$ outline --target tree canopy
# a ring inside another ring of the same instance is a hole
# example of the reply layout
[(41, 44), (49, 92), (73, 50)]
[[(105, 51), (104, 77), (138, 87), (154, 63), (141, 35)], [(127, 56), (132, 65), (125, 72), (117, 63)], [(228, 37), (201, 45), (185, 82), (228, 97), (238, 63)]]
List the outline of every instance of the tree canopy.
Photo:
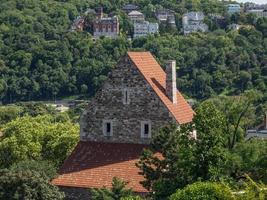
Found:
[[(156, 20), (154, 12), (161, 8), (168, 8), (174, 10), (176, 19), (177, 31), (160, 30), (160, 35), (151, 36), (146, 38), (139, 38), (129, 41), (127, 35), (131, 28), (130, 22), (125, 13), (121, 10), (123, 5), (130, 2), (126, 0), (114, 1), (84, 1), (80, 0), (58, 1), (38, 0), (34, 1), (26, 0), (12, 0), (8, 1), (1, 1), (0, 16), (0, 97), (5, 103), (42, 99), (55, 99), (65, 96), (80, 94), (92, 95), (101, 84), (110, 70), (115, 67), (119, 59), (129, 50), (147, 50), (152, 52), (162, 64), (167, 59), (175, 59), (178, 64), (178, 87), (182, 92), (191, 97), (199, 99), (207, 98), (217, 94), (239, 94), (248, 89), (253, 88), (266, 95), (266, 70), (267, 48), (266, 29), (267, 19), (261, 18), (252, 20), (250, 15), (237, 15), (231, 18), (225, 13), (225, 6), (221, 1), (205, 0), (158, 1), (152, 0), (130, 1), (137, 4), (149, 20)], [(117, 14), (120, 20), (121, 34), (117, 39), (104, 38), (94, 41), (90, 33), (70, 31), (71, 24), (76, 17), (83, 14), (87, 8), (95, 8), (102, 5), (105, 12)], [(241, 28), (239, 31), (226, 31), (222, 26), (208, 33), (198, 33), (185, 36), (179, 34), (181, 27), (181, 16), (188, 11), (202, 11), (206, 14), (218, 14), (225, 15), (227, 23), (240, 23), (251, 26)]]
[(3, 129), (3, 135), (0, 139), (0, 167), (8, 167), (13, 164), (20, 161), (33, 159), (37, 160), (40, 159), (49, 160), (53, 162), (57, 165), (61, 164), (69, 153), (70, 153), (77, 143), (78, 139), (78, 126), (73, 124), (69, 121), (65, 122), (55, 122), (54, 118), (48, 115), (41, 116), (33, 117), (27, 116), (18, 118), (6, 124)]

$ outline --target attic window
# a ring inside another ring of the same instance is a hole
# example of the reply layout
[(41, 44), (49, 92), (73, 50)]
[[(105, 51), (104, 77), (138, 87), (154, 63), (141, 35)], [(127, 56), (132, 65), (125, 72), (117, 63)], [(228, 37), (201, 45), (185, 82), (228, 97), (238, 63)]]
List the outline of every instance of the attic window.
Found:
[(130, 104), (130, 94), (129, 89), (123, 89), (123, 104), (126, 105)]
[(142, 121), (141, 124), (141, 138), (151, 138), (151, 122), (149, 121)]
[(113, 124), (112, 120), (104, 120), (103, 122), (103, 126), (102, 129), (103, 127), (103, 132), (104, 136), (109, 136), (109, 137), (113, 135)]

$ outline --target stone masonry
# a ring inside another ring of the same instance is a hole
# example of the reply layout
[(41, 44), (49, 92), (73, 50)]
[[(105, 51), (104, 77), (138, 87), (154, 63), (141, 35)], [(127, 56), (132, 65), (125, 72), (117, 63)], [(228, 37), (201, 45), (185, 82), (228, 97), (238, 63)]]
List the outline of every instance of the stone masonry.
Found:
[[(159, 128), (171, 122), (176, 122), (166, 107), (147, 82), (143, 76), (127, 55), (119, 63), (116, 69), (113, 70), (109, 75), (108, 79), (104, 84), (102, 88), (89, 103), (81, 117), (80, 122), (80, 136), (82, 141), (110, 142), (125, 143), (136, 143), (147, 144), (150, 142), (150, 138), (141, 138), (141, 122), (149, 122), (151, 127), (152, 136)], [(103, 133), (103, 123), (105, 120), (112, 121), (113, 136), (105, 136)], [(128, 104), (124, 103), (125, 90), (128, 94)]]

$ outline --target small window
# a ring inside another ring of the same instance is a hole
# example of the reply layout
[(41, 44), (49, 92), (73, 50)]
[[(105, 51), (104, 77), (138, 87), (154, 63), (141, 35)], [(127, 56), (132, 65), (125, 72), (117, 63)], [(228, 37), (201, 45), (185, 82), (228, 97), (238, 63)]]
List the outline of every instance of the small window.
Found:
[(151, 138), (151, 122), (149, 121), (142, 121), (141, 124), (141, 138)]
[(149, 135), (149, 124), (144, 124), (144, 135)]
[(103, 127), (103, 132), (104, 136), (112, 136), (113, 134), (113, 124), (111, 120), (105, 120), (103, 121), (103, 125), (102, 129)]
[(130, 94), (128, 89), (124, 89), (123, 92), (123, 104), (130, 104)]

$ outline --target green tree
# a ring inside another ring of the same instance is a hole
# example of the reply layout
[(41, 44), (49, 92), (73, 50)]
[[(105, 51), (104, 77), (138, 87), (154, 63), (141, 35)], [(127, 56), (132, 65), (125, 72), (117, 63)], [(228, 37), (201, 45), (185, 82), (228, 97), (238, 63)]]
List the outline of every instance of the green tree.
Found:
[(224, 129), (225, 136), (226, 134), (228, 138), (227, 146), (231, 149), (234, 148), (235, 144), (239, 141), (243, 140), (245, 135), (245, 131), (248, 127), (253, 125), (253, 122), (255, 118), (255, 109), (254, 104), (257, 103), (258, 105), (258, 100), (260, 99), (260, 95), (256, 91), (250, 90), (252, 91), (246, 91), (244, 95), (238, 96), (231, 96), (233, 97), (226, 96), (222, 96), (208, 100), (214, 104), (223, 114), (226, 121)]
[(8, 106), (0, 106), (0, 127), (1, 127), (5, 124), (15, 119), (20, 116), (22, 112), (22, 108), (18, 106), (12, 105)]
[(53, 199), (58, 200), (64, 199), (64, 194), (60, 192), (56, 186), (51, 185), (48, 179), (46, 179), (34, 171), (25, 170), (21, 171), (2, 169), (4, 170), (0, 170), (0, 200), (18, 200), (22, 199), (35, 200), (37, 199), (42, 200), (49, 200)]
[(42, 160), (27, 160), (25, 161), (21, 161), (12, 165), (9, 169), (9, 170), (14, 171), (34, 171), (38, 173), (45, 178), (51, 180), (57, 175), (57, 168), (53, 165), (55, 164), (48, 161)]
[[(207, 102), (207, 103), (201, 105), (196, 111), (196, 115), (193, 121), (195, 123), (181, 126), (178, 129), (173, 125), (164, 128), (153, 138), (150, 150), (145, 150), (142, 154), (138, 163), (138, 166), (141, 170), (146, 180), (143, 183), (144, 187), (155, 192), (152, 196), (156, 199), (163, 199), (173, 193), (177, 188), (181, 188), (188, 184), (192, 183), (198, 180), (218, 180), (223, 174), (223, 164), (226, 159), (226, 155), (224, 145), (227, 138), (223, 131), (225, 120), (222, 114), (213, 104)], [(197, 139), (192, 137), (192, 133), (194, 129), (197, 131)], [(161, 153), (163, 158), (159, 157), (155, 152)]]
[(103, 188), (99, 189), (95, 189), (91, 190), (92, 198), (94, 200), (119, 200), (123, 199), (128, 200), (134, 199), (132, 200), (138, 200), (138, 198), (137, 197), (133, 197), (132, 194), (133, 194), (131, 189), (126, 189), (127, 182), (126, 182), (115, 177), (114, 177), (112, 183), (112, 185), (111, 189)]
[(13, 164), (20, 161), (33, 159), (35, 160), (44, 159), (52, 161), (57, 165), (62, 163), (67, 156), (72, 150), (78, 141), (78, 126), (71, 123), (70, 121), (62, 123), (63, 122), (55, 122), (54, 118), (45, 114), (44, 116), (33, 117), (25, 116), (27, 117), (18, 118), (6, 124), (3, 128), (4, 136), (0, 138), (0, 167), (8, 167)]
[(171, 194), (170, 200), (220, 200), (235, 200), (235, 198), (230, 189), (225, 185), (219, 183), (207, 182), (197, 182), (190, 185), (189, 185), (182, 189), (177, 190), (172, 196)]

